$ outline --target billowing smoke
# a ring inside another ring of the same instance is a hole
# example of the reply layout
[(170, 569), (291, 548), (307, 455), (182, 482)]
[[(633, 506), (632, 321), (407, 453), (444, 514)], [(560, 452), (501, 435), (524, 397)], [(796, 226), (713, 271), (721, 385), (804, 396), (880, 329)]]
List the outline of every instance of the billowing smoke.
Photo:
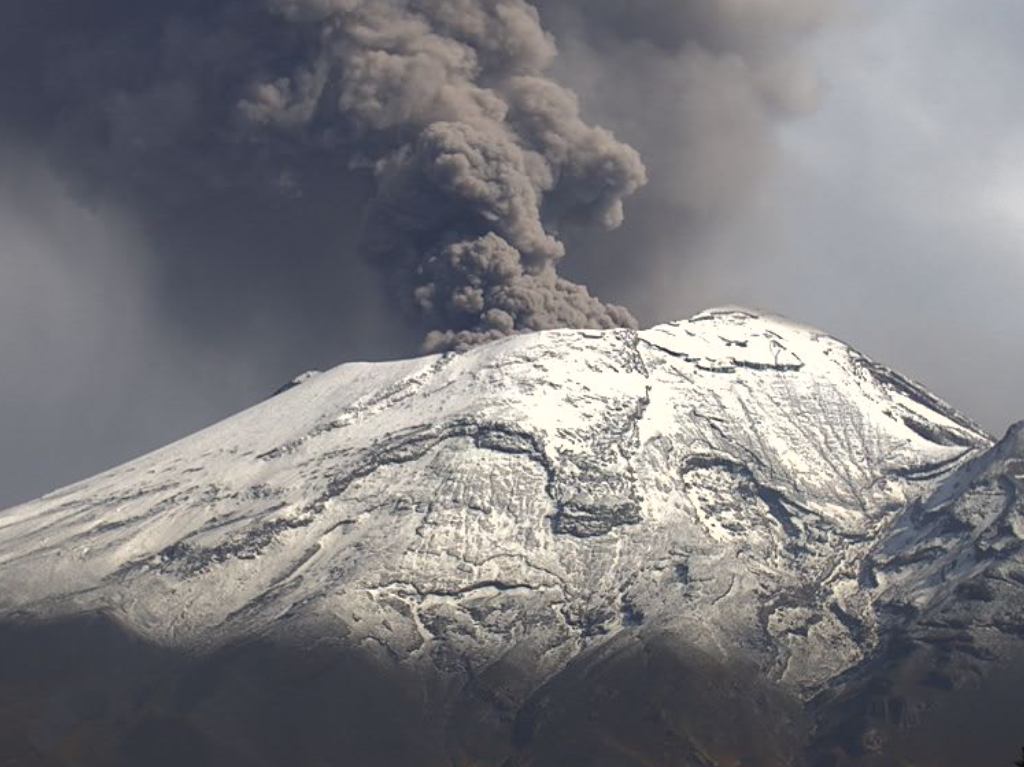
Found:
[[(29, 231), (56, 233), (37, 248), (20, 248), (16, 231), (0, 227), (0, 286), (20, 299), (0, 304), (6, 334), (0, 334), (0, 455), (0, 507), (114, 463), (250, 403), (302, 370), (353, 360), (412, 356), (423, 342), (430, 349), (456, 348), (533, 327), (632, 325), (630, 313), (594, 298), (596, 294), (628, 305), (643, 323), (685, 316), (725, 297), (703, 294), (702, 270), (734, 270), (702, 247), (702, 231), (727, 227), (772, 161), (777, 121), (813, 104), (814, 81), (800, 61), (804, 44), (834, 0), (96, 0), (1, 0), (0, 5), (0, 154), (4, 188), (26, 204), (0, 215), (24, 217)], [(91, 210), (116, 258), (56, 218), (75, 203)], [(69, 428), (65, 414), (84, 403), (106, 429)], [(643, 155), (650, 182), (629, 198), (622, 227), (622, 201), (645, 177), (637, 155), (594, 124), (605, 126)]]
[(371, 167), (377, 186), (366, 212), (364, 251), (400, 299), (422, 317), (431, 330), (426, 345), (431, 349), (462, 347), (510, 333), (559, 327), (608, 327), (635, 323), (626, 309), (602, 304), (581, 287), (558, 277), (555, 266), (566, 250), (550, 229), (566, 218), (616, 228), (623, 220), (623, 199), (647, 181), (639, 154), (606, 131), (583, 122), (575, 95), (544, 75), (557, 53), (552, 39), (542, 30), (536, 9), (521, 0), (273, 0), (284, 22), (309, 27), (310, 45), (303, 60), (288, 73), (254, 85), (239, 109), (252, 124), (279, 130), (308, 145), (345, 141), (354, 161)]
[[(822, 22), (833, 0), (495, 0), (107, 0), (8, 0), (0, 11), (0, 138), (37, 146), (82, 198), (102, 197), (138, 210), (169, 273), (182, 272), (167, 305), (200, 326), (188, 298), (222, 304), (225, 289), (246, 295), (239, 282), (262, 274), (261, 291), (285, 291), (293, 302), (313, 307), (332, 279), (340, 293), (332, 308), (341, 322), (387, 321), (401, 315), (425, 332), (427, 349), (460, 348), (505, 334), (555, 327), (634, 326), (628, 310), (601, 302), (582, 283), (644, 294), (665, 253), (686, 256), (685, 231), (732, 209), (769, 160), (774, 120), (811, 104), (815, 85), (796, 55), (801, 41)], [(595, 123), (610, 124), (648, 157), (652, 183), (631, 201), (632, 223), (616, 238), (591, 233), (621, 227), (625, 200), (646, 185), (648, 173), (637, 151)], [(385, 285), (389, 306), (371, 306), (357, 275), (367, 261)], [(315, 255), (329, 237), (338, 240), (331, 257)], [(269, 301), (253, 297), (250, 313)]]

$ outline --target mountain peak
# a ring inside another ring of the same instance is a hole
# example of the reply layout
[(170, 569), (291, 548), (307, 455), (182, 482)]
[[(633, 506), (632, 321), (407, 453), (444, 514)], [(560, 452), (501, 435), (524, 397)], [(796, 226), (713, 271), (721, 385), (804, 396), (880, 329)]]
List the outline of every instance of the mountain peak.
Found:
[(1006, 443), (1012, 443), (1019, 454), (1024, 455), (1024, 420), (1011, 425), (1008, 429), (1006, 434), (1001, 442)]
[[(946, 572), (971, 583), (1005, 561), (1020, 527), (1010, 519), (993, 535), (995, 556), (976, 554), (970, 533), (947, 536), (946, 510), (954, 507), (956, 530), (987, 530), (994, 514), (981, 514), (970, 487), (1018, 512), (1002, 462), (991, 471), (994, 440), (926, 390), (827, 335), (773, 316), (727, 306), (646, 330), (552, 331), (514, 337), (463, 352), (388, 363), (348, 364), (314, 376), (251, 409), (143, 458), (0, 515), (0, 614), (43, 619), (97, 612), (162, 645), (192, 651), (263, 636), (286, 642), (333, 643), (403, 668), (431, 669), (459, 689), (504, 662), (523, 687), (502, 692), (513, 708), (582, 658), (629, 637), (667, 637), (710, 658), (738, 660), (800, 702), (826, 694), (884, 656), (891, 638), (914, 628), (917, 614), (955, 593), (959, 581), (935, 585)], [(901, 553), (912, 545), (920, 557), (907, 562)], [(1016, 446), (1024, 433), (1019, 425), (1010, 431)]]

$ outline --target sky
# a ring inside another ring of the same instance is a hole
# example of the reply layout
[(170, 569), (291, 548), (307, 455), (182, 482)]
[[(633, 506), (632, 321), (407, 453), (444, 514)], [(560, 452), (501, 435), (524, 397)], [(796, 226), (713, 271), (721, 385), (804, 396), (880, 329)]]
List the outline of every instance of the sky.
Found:
[[(458, 29), (435, 1), (410, 0), (444, 32), (428, 50), (416, 25), (399, 40), (395, 18), (359, 17), (362, 30), (379, 23), (414, 61), (445, 62), (435, 80), (409, 86), (345, 29), (332, 48), (317, 48), (327, 0), (268, 0), (275, 12), (254, 21), (232, 3), (97, 1), (88, 12), (65, 0), (12, 0), (0, 10), (0, 329), (0, 507), (17, 503), (139, 455), (259, 401), (296, 374), (349, 361), (403, 357), (516, 331), (562, 324), (651, 324), (690, 316), (711, 305), (740, 304), (775, 312), (821, 328), (909, 375), (996, 434), (1024, 416), (1024, 307), (1024, 103), (1015, 98), (1024, 58), (1016, 43), (1024, 12), (1017, 0), (991, 0), (981, 8), (953, 0), (869, 0), (845, 7), (828, 0), (767, 0), (756, 8), (729, 0), (705, 3), (545, 0), (535, 22), (512, 0), (498, 32)], [(503, 196), (483, 199), (474, 185), (420, 171), (458, 139)], [(311, 86), (324, 71), (327, 97), (307, 109)], [(468, 45), (479, 54), (481, 75), (459, 63)], [(431, 89), (442, 96), (425, 106), (421, 94)]]

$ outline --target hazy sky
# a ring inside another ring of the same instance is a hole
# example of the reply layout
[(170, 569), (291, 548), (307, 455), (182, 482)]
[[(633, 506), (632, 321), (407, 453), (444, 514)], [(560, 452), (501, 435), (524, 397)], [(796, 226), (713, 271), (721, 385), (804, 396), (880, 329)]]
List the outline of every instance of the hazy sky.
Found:
[(1024, 73), (1024, 53), (1016, 33), (1024, 29), (1024, 5), (1007, 0), (972, 5), (950, 0), (873, 0), (816, 38), (815, 57), (824, 82), (821, 107), (811, 116), (788, 123), (782, 131), (783, 158), (762, 187), (756, 210), (674, 265), (648, 298), (619, 297), (631, 306), (650, 299), (647, 314), (671, 315), (674, 303), (684, 312), (706, 303), (736, 302), (772, 309), (824, 329), (920, 381), (999, 436), (1010, 422), (1024, 418), (1024, 101), (1014, 96), (1015, 84)]
[[(561, 234), (570, 252), (560, 271), (608, 301), (628, 306), (642, 324), (688, 316), (712, 304), (739, 303), (767, 309), (816, 325), (919, 380), (995, 433), (1024, 415), (1024, 307), (1024, 103), (1016, 96), (1024, 62), (1018, 43), (1024, 11), (1018, 0), (992, 0), (980, 7), (957, 0), (871, 0), (826, 20), (817, 0), (764, 5), (777, 16), (741, 19), (690, 12), (686, 3), (546, 1), (540, 8), (561, 49), (552, 75), (579, 94), (584, 117), (641, 151), (650, 183), (626, 203), (626, 223), (611, 234), (566, 224)], [(51, 29), (85, 24), (34, 10), (67, 5), (57, 0), (10, 0), (0, 19), (0, 157), (0, 506), (27, 499), (143, 452), (253, 403), (299, 372), (353, 360), (415, 354), (423, 329), (401, 317), (362, 260), (337, 255), (355, 251), (368, 179), (315, 162), (303, 170), (302, 195), (268, 196), (253, 183), (193, 195), (184, 171), (205, 142), (171, 129), (191, 101), (179, 95), (180, 67), (147, 91), (145, 80), (104, 90), (103, 119), (146, 136), (167, 166), (131, 153), (98, 152), (88, 90), (103, 87), (103, 65), (70, 79), (82, 103), (65, 105), (66, 91), (52, 84), (72, 46)], [(230, 75), (225, 39), (218, 42), (210, 61)], [(160, 8), (204, 5), (154, 2), (148, 24), (158, 27)], [(232, 165), (205, 161), (201, 171), (229, 172)], [(779, 55), (799, 46), (803, 63)], [(32, 33), (57, 42), (34, 47)], [(121, 0), (102, 0), (114, 14)], [(141, 169), (133, 185), (120, 179)]]

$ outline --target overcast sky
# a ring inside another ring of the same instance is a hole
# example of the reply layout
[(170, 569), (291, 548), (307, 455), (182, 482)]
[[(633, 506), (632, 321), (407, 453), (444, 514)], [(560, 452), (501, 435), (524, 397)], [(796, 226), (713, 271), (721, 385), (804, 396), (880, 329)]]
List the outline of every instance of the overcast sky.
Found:
[[(608, 301), (627, 305), (642, 324), (685, 317), (713, 304), (738, 303), (763, 308), (818, 326), (920, 381), (996, 434), (1024, 415), (1024, 304), (1024, 104), (1018, 96), (1023, 64), (1024, 7), (1016, 0), (991, 0), (980, 7), (957, 0), (872, 0), (814, 30), (805, 53), (821, 80), (816, 108), (813, 81), (786, 77), (785, 106), (753, 115), (728, 67), (700, 80), (688, 48), (657, 39), (608, 43), (606, 29), (576, 29), (571, 3), (542, 5), (562, 50), (554, 74), (580, 94), (584, 115), (641, 150), (652, 181), (626, 207), (626, 224), (614, 233), (564, 232), (570, 254), (562, 271)], [(416, 353), (421, 332), (398, 318), (367, 268), (330, 254), (353, 246), (353, 218), (325, 213), (317, 203), (318, 179), (310, 180), (301, 203), (250, 196), (197, 203), (185, 217), (169, 221), (123, 195), (94, 191), (95, 177), (65, 159), (76, 138), (61, 135), (60, 152), (35, 137), (33, 120), (47, 112), (19, 91), (15, 111), (30, 116), (10, 130), (0, 118), (0, 507), (25, 500), (149, 450), (253, 403), (299, 372), (356, 359), (382, 359)], [(329, 194), (331, 209), (358, 208), (363, 193), (358, 178)], [(636, 22), (638, 38), (662, 27), (654, 17)], [(637, 13), (659, 12), (654, 1), (636, 4)], [(642, 250), (642, 264), (618, 254)]]

